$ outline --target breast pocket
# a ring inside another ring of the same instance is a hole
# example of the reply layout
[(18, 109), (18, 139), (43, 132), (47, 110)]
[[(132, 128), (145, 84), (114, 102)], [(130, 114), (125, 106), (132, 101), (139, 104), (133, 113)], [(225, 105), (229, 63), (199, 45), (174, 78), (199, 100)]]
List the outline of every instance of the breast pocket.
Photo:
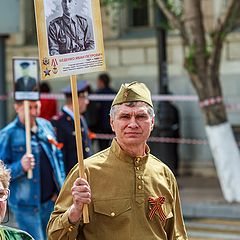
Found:
[(172, 204), (168, 202), (166, 202), (162, 204), (161, 207), (160, 211), (157, 211), (155, 212), (156, 216), (154, 216), (155, 220), (159, 221), (162, 226), (165, 227), (166, 224), (169, 219), (170, 221), (172, 217), (173, 219), (173, 215)]
[(26, 146), (22, 145), (13, 145), (12, 149), (12, 153), (13, 155), (12, 160), (13, 162), (18, 161), (19, 161), (26, 152)]
[(95, 201), (94, 204), (94, 212), (100, 214), (110, 217), (116, 217), (126, 212), (131, 209), (130, 199), (115, 199), (113, 200), (103, 200)]
[(168, 219), (173, 217), (172, 206), (173, 205), (168, 202), (166, 202), (162, 205), (162, 209), (164, 213), (165, 217), (165, 219)]
[(97, 227), (97, 237), (100, 239), (130, 239), (131, 225), (131, 203), (130, 199), (115, 199), (109, 200), (102, 200), (94, 201), (93, 204), (94, 209), (93, 210), (94, 218), (97, 224), (96, 229)]

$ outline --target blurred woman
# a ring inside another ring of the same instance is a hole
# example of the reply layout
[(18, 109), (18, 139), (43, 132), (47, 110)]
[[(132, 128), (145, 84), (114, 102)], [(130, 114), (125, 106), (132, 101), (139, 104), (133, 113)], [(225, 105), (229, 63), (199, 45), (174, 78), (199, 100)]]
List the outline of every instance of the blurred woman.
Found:
[(7, 200), (10, 194), (9, 188), (10, 176), (10, 170), (6, 169), (2, 161), (0, 161), (0, 239), (3, 240), (34, 240), (29, 234), (20, 230), (12, 228), (5, 226), (1, 225), (4, 219), (7, 208)]

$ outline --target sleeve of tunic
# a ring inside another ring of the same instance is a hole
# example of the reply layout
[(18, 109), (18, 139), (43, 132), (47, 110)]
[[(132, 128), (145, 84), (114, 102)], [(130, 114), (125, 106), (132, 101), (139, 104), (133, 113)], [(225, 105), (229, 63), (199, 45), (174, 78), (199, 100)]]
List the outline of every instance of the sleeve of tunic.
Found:
[(168, 238), (170, 239), (179, 240), (188, 240), (187, 233), (185, 227), (185, 225), (183, 219), (181, 205), (178, 187), (175, 177), (172, 174), (171, 182), (170, 180), (172, 187), (171, 185), (173, 196), (173, 207), (172, 205), (173, 211), (173, 217), (170, 222), (169, 221), (166, 225), (166, 230), (168, 234)]
[(69, 174), (61, 190), (58, 198), (55, 204), (54, 210), (51, 215), (50, 218), (47, 228), (48, 239), (51, 240), (75, 240), (79, 234), (79, 230), (80, 232), (82, 224), (80, 220), (77, 224), (71, 224), (68, 219), (68, 210), (72, 204), (72, 198), (71, 189), (73, 185), (74, 182), (78, 176), (78, 169), (77, 165), (76, 165)]

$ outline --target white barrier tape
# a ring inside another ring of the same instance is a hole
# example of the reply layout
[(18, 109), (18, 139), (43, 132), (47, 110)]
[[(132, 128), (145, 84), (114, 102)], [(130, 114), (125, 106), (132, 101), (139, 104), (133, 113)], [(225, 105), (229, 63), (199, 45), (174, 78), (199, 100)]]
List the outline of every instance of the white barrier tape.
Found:
[(216, 97), (212, 97), (208, 99), (206, 99), (202, 101), (199, 102), (200, 107), (202, 108), (217, 104), (217, 103), (221, 103), (222, 101), (222, 97), (218, 96)]
[[(170, 95), (153, 95), (152, 98), (153, 101), (192, 101), (196, 102), (198, 101), (198, 97), (194, 95)], [(114, 99), (115, 95), (111, 94), (91, 94), (88, 96), (89, 100), (96, 101), (111, 101)], [(63, 100), (65, 99), (65, 95), (63, 94), (41, 93), (40, 95), (42, 99), (50, 99)], [(14, 95), (11, 93), (9, 94), (0, 96), (0, 100), (5, 100)]]
[(40, 95), (41, 99), (51, 99), (60, 100), (64, 100), (65, 99), (65, 95), (63, 94), (55, 94), (49, 93), (51, 94), (47, 93), (41, 93)]
[(4, 101), (8, 100), (9, 96), (7, 95), (0, 95), (0, 101)]
[[(198, 102), (198, 97), (194, 95), (188, 95), (190, 96), (184, 95), (153, 95), (152, 97), (153, 101), (173, 101), (192, 102)], [(114, 95), (92, 94), (90, 94), (89, 96), (89, 100), (92, 101), (111, 101), (116, 96)], [(41, 93), (41, 95), (40, 95), (42, 99), (47, 99), (64, 100), (65, 98), (64, 94), (54, 94), (50, 93), (50, 94), (45, 93)], [(240, 110), (240, 105), (239, 103), (233, 104), (226, 103), (225, 105), (228, 110), (232, 111), (236, 110)], [(0, 95), (0, 101), (5, 101), (11, 98), (13, 98), (13, 93), (9, 93), (8, 95)], [(217, 99), (217, 103), (218, 102), (223, 100)], [(208, 105), (208, 101), (204, 104), (207, 106)]]
[[(148, 140), (148, 142), (152, 142), (169, 143), (187, 144), (196, 145), (208, 145), (208, 141), (203, 139), (193, 139), (179, 138), (161, 137), (150, 137)], [(114, 138), (116, 136), (113, 134), (100, 134), (96, 133), (95, 138), (96, 139), (105, 140), (109, 140)]]
[[(152, 95), (152, 100), (155, 101), (185, 101), (196, 102), (199, 100), (198, 96), (194, 95)], [(97, 101), (110, 101), (114, 99), (115, 95), (113, 94), (90, 94), (89, 96), (89, 100)], [(64, 94), (46, 93), (41, 93), (40, 95), (42, 99), (52, 99), (61, 100), (65, 99), (65, 95)], [(6, 95), (0, 95), (0, 100), (5, 100), (11, 97), (13, 97), (13, 93), (10, 93)], [(222, 98), (220, 97), (216, 97), (216, 101), (218, 102), (220, 98), (222, 101)], [(213, 101), (211, 98), (207, 100), (201, 101), (204, 102), (209, 100), (211, 102)]]
[[(152, 100), (155, 101), (198, 101), (198, 97), (194, 95), (160, 95), (152, 95)], [(90, 94), (89, 96), (89, 100), (98, 101), (96, 100), (105, 101), (113, 100), (115, 96), (116, 95), (110, 95), (96, 94)]]

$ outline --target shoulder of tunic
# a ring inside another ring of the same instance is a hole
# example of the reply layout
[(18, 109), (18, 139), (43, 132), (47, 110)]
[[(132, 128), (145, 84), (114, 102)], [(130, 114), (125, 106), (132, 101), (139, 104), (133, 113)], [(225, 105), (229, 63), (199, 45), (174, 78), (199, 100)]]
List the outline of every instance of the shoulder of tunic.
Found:
[(58, 17), (50, 21), (50, 25), (59, 24), (63, 22), (63, 17), (61, 16), (59, 17)]
[(64, 117), (64, 113), (62, 111), (52, 117), (52, 120), (57, 121), (63, 118)]

